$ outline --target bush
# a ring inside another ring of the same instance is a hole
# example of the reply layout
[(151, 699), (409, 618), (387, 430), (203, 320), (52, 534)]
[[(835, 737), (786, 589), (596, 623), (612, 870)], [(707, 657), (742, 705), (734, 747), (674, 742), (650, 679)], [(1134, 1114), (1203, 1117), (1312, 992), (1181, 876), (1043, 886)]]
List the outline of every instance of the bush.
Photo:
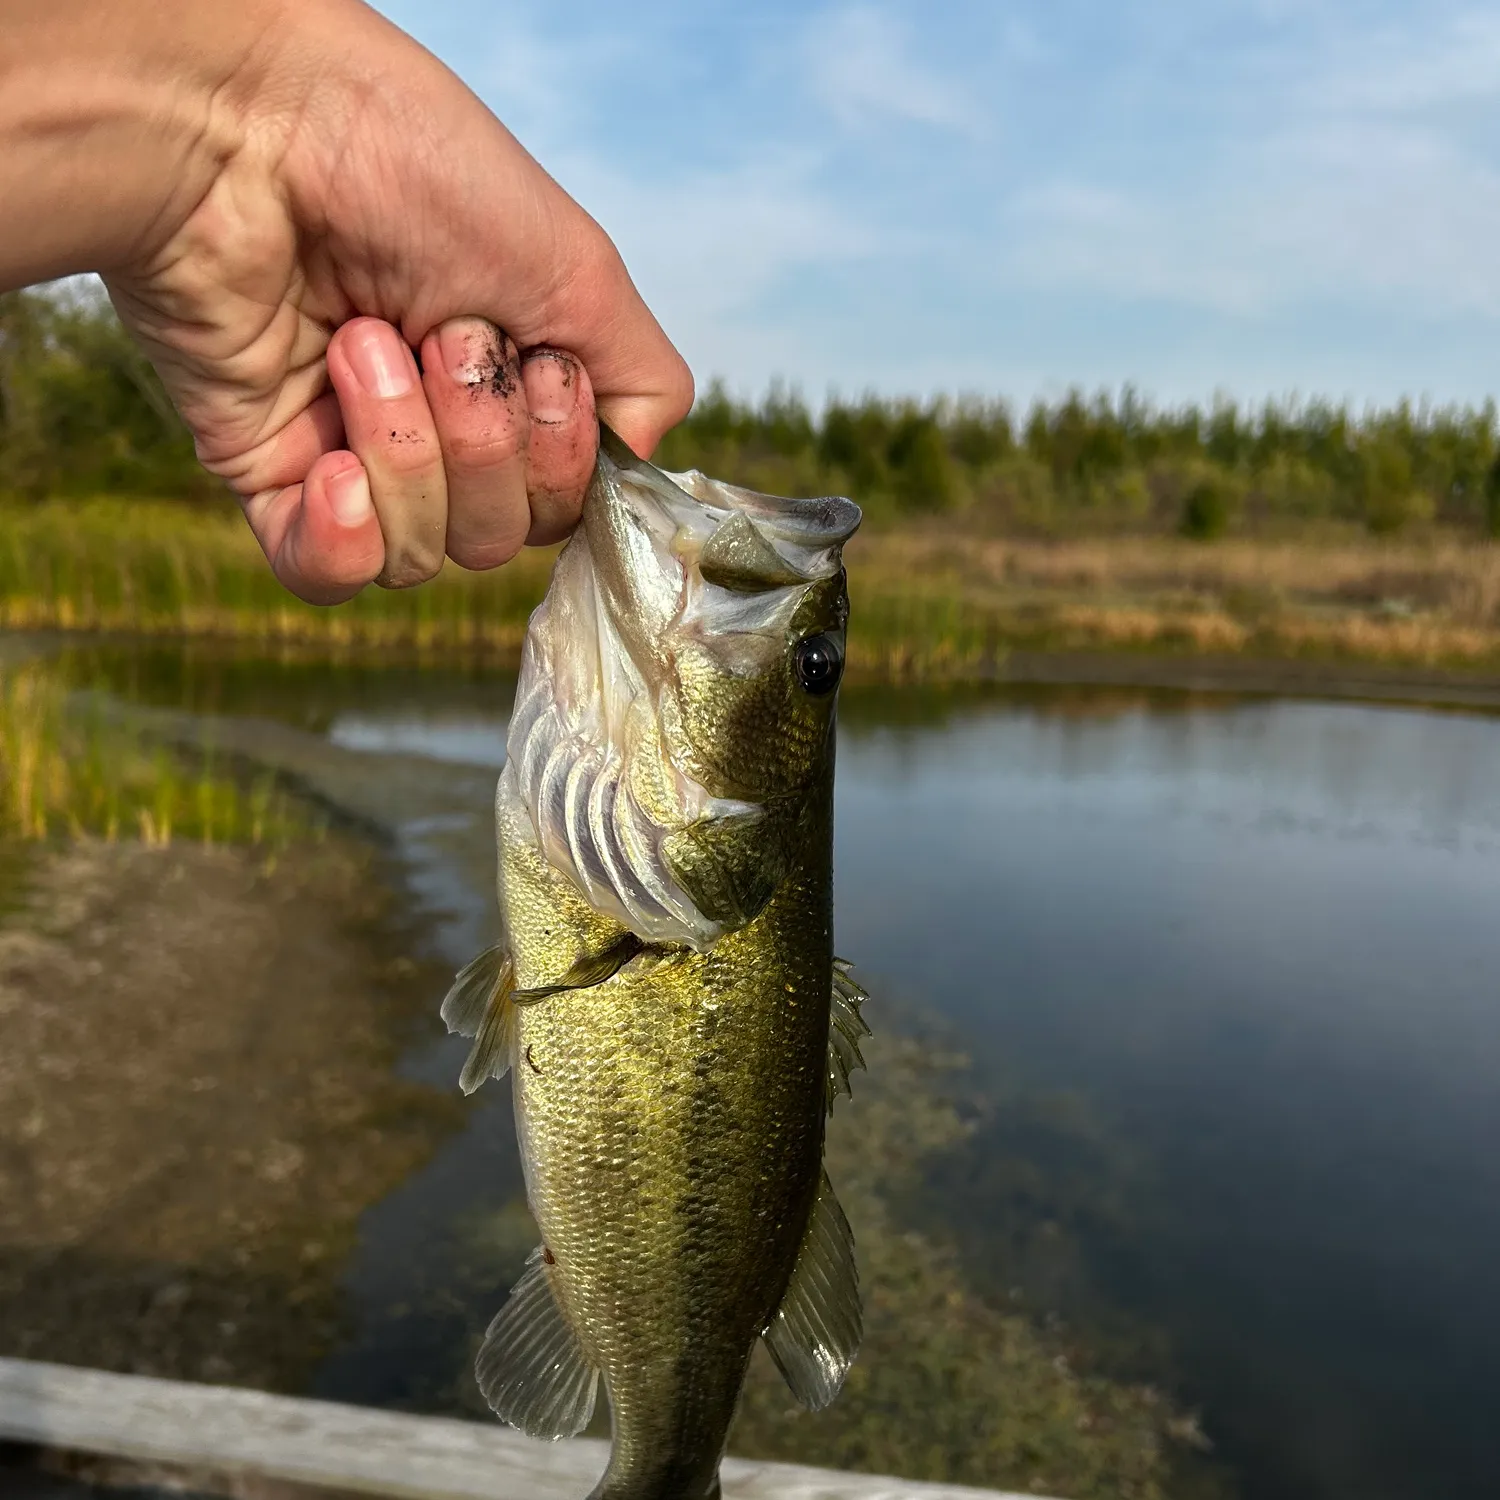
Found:
[(1219, 538), (1228, 530), (1234, 511), (1234, 498), (1224, 480), (1208, 474), (1192, 483), (1185, 496), (1179, 529), (1182, 535), (1198, 541), (1207, 541)]
[(1494, 538), (1500, 538), (1500, 459), (1497, 459), (1486, 475), (1483, 492), (1484, 508), (1484, 527), (1487, 535)]
[(913, 412), (906, 415), (894, 431), (888, 450), (888, 461), (893, 474), (896, 496), (903, 509), (911, 511), (941, 511), (952, 507), (958, 496), (957, 475), (942, 432), (933, 416)]
[(1331, 476), (1297, 454), (1276, 453), (1255, 478), (1255, 490), (1262, 507), (1267, 514), (1305, 520), (1337, 514), (1338, 486)]

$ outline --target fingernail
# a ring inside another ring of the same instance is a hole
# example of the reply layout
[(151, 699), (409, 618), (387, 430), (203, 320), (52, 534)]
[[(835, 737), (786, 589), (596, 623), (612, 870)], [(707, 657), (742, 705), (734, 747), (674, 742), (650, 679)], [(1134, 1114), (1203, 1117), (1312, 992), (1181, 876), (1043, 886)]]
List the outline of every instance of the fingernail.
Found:
[(358, 381), (367, 394), (383, 399), (404, 396), (415, 387), (411, 354), (397, 333), (388, 325), (371, 320), (362, 325), (350, 338), (347, 349), (349, 363)]
[(481, 318), (454, 318), (440, 327), (438, 337), (443, 363), (450, 376), (459, 383), (471, 387), (489, 384), (497, 395), (508, 395), (514, 388), (514, 350), (505, 335), (491, 324)]
[(578, 390), (578, 367), (571, 357), (556, 351), (542, 351), (528, 356), (521, 367), (530, 417), (541, 422), (559, 423), (571, 417), (576, 406)]
[(330, 507), (336, 520), (342, 525), (350, 529), (363, 525), (374, 513), (367, 477), (362, 467), (356, 465), (329, 476), (326, 481)]

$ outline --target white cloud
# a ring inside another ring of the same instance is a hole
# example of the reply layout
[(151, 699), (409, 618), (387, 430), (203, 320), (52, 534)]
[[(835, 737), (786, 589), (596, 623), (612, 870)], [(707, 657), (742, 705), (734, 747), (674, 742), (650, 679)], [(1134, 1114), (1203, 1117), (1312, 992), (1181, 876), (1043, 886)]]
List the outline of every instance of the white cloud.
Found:
[(982, 133), (985, 121), (960, 82), (917, 60), (915, 41), (908, 29), (889, 13), (864, 5), (853, 5), (816, 17), (808, 31), (806, 47), (813, 94), (838, 124), (853, 131), (878, 123), (913, 123), (972, 135)]
[(386, 0), (448, 42), (448, 57), (615, 238), (652, 306), (702, 377), (719, 371), (749, 390), (778, 372), (820, 387), (1033, 386), (1042, 380), (1137, 377), (1148, 387), (1253, 377), (1304, 389), (1312, 379), (1360, 388), (1389, 321), (1408, 330), (1381, 378), (1398, 390), (1407, 367), (1434, 383), (1488, 369), (1500, 287), (1500, 10), (1473, 0), (1100, 0), (966, 0), (924, 9), (911, 0), (831, 0), (764, 16), (660, 0), (627, 17), (596, 0), (565, 16), (527, 0)]
[(1010, 204), (1017, 237), (1012, 264), (1034, 282), (1202, 307), (1243, 318), (1309, 302), (1393, 301), (1434, 314), (1500, 315), (1500, 169), (1448, 114), (1454, 102), (1500, 96), (1500, 18), (1466, 16), (1449, 25), (1353, 38), (1346, 27), (1323, 56), (1296, 59), (1294, 74), (1261, 71), (1241, 87), (1249, 130), (1208, 153), (1197, 173), (1125, 191), (1062, 177), (1017, 193)]
[(801, 368), (808, 353), (794, 306), (777, 305), (776, 291), (802, 271), (856, 262), (872, 255), (880, 242), (870, 229), (817, 185), (816, 157), (781, 153), (718, 172), (697, 172), (656, 181), (627, 176), (584, 156), (551, 163), (564, 185), (585, 203), (618, 245), (641, 291), (700, 376), (718, 372), (757, 382)]
[(1444, 24), (1423, 24), (1418, 29), (1391, 27), (1365, 29), (1353, 17), (1337, 34), (1335, 56), (1309, 81), (1307, 102), (1312, 108), (1334, 112), (1384, 113), (1429, 111), (1474, 101), (1500, 100), (1500, 16), (1490, 11), (1473, 11), (1453, 16)]

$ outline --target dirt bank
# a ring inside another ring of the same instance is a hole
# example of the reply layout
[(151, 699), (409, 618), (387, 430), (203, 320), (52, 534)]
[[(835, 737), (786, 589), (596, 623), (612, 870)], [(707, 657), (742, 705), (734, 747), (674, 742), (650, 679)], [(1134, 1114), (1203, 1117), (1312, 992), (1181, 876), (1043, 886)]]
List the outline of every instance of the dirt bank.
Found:
[(0, 912), (0, 1353), (122, 1370), (294, 1390), (341, 1329), (338, 1273), (359, 1215), (426, 1158), (459, 1118), (453, 1099), (395, 1078), (390, 1064), (441, 991), (442, 975), (405, 957), (413, 944), (371, 852), (349, 841), (297, 847), (272, 864), (250, 850), (81, 843), (33, 857)]

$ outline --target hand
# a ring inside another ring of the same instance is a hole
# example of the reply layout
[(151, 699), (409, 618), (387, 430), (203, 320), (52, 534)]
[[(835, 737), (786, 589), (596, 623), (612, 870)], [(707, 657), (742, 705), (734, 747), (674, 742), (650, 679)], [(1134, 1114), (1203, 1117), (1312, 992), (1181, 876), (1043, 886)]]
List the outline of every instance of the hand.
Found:
[[(53, 8), (0, 0), (0, 31), (32, 33), (0, 48), (0, 94), (22, 101), (11, 137), (30, 147), (39, 135), (33, 120), (118, 85), (129, 107), (88, 104), (75, 138), (54, 145), (40, 250), (10, 249), (22, 276), (98, 267), (124, 320), (144, 345), (195, 437), (201, 461), (233, 486), (274, 569), (290, 590), (315, 603), (344, 600), (372, 580), (402, 587), (433, 576), (446, 554), (467, 568), (496, 567), (526, 543), (557, 540), (575, 523), (595, 454), (595, 410), (643, 454), (691, 405), (691, 376), (639, 297), (610, 241), (448, 69), (357, 0), (252, 1), (229, 9), (177, 0), (59, 0)], [(25, 164), (0, 171), (6, 201), (26, 200)], [(0, 106), (0, 161), (7, 156), (7, 111)]]

